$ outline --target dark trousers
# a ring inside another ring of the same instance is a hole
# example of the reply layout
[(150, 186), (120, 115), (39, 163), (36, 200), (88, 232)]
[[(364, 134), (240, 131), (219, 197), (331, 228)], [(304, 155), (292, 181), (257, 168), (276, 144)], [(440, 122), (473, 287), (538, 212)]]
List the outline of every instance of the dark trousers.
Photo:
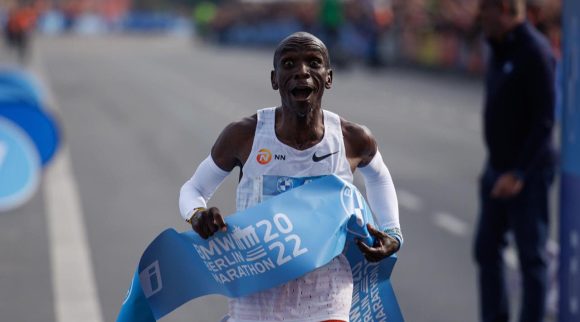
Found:
[(520, 322), (528, 322), (543, 321), (545, 312), (545, 301), (547, 290), (547, 273), (546, 244), (548, 236), (548, 196), (549, 188), (553, 180), (553, 168), (547, 167), (528, 176), (525, 180), (523, 189), (516, 197), (509, 199), (495, 199), (490, 196), (492, 188), (500, 174), (487, 165), (480, 181), (480, 216), (476, 234), (474, 252), (479, 271), (480, 308), (482, 322), (507, 322), (509, 318), (508, 298), (504, 273), (503, 251), (507, 243), (506, 236), (508, 231), (512, 231), (517, 248), (522, 278), (523, 295)]

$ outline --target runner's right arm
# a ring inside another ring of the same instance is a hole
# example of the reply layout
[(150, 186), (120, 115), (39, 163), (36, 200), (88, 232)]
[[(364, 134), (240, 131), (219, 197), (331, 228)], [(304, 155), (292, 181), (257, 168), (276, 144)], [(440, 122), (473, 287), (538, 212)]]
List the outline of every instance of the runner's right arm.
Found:
[(179, 198), (180, 211), (182, 216), (202, 238), (207, 239), (219, 230), (225, 231), (227, 227), (219, 209), (215, 207), (207, 208), (207, 202), (220, 185), (235, 166), (242, 166), (250, 152), (257, 118), (255, 116), (246, 118), (241, 121), (232, 123), (225, 128), (216, 141), (209, 156), (200, 164), (191, 178), (181, 187)]

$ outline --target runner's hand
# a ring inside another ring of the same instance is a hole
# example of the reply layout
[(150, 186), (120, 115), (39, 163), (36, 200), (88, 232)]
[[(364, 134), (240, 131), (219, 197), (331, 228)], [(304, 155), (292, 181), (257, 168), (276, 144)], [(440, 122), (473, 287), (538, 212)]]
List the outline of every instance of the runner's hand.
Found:
[(359, 248), (369, 262), (377, 262), (385, 258), (390, 256), (398, 250), (400, 246), (398, 240), (392, 237), (385, 233), (375, 229), (372, 225), (368, 224), (367, 223), (367, 227), (370, 234), (375, 238), (374, 244), (371, 248), (361, 240), (357, 238), (357, 244)]
[(227, 227), (221, 214), (219, 209), (215, 207), (211, 207), (211, 208), (199, 211), (192, 217), (191, 222), (192, 229), (200, 235), (204, 239), (208, 238), (218, 231), (226, 231)]

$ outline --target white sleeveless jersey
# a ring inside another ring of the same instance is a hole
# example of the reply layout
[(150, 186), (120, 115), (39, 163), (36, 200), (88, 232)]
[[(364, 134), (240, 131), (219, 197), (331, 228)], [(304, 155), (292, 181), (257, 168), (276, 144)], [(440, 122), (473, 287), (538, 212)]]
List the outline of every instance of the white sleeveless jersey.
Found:
[[(251, 153), (243, 167), (243, 176), (237, 188), (237, 209), (240, 211), (264, 201), (268, 198), (303, 184), (319, 176), (334, 174), (351, 183), (353, 176), (346, 155), (339, 115), (324, 110), (324, 137), (319, 143), (305, 150), (297, 150), (279, 141), (275, 133), (275, 108), (267, 108), (257, 111), (257, 125)], [(352, 294), (352, 275), (348, 261), (343, 255), (339, 255), (326, 265), (299, 278), (278, 287), (266, 290), (249, 296), (229, 299), (229, 307), (230, 321), (240, 322), (259, 321), (267, 321), (318, 322), (323, 320), (336, 319), (348, 321)]]

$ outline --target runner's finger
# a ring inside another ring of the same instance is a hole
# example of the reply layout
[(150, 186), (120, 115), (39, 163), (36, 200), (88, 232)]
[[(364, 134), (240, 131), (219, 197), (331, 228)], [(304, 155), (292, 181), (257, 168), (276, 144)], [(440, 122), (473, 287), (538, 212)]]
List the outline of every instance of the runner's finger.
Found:
[(383, 237), (384, 235), (384, 233), (382, 231), (378, 230), (373, 226), (371, 224), (367, 224), (367, 228), (370, 234), (375, 237)]
[(214, 222), (221, 231), (224, 232), (227, 230), (227, 226), (222, 215), (218, 213), (214, 217)]
[(374, 256), (378, 254), (378, 250), (365, 244), (362, 240), (357, 240), (357, 245), (363, 254), (365, 254), (365, 256), (369, 255), (373, 255)]
[(198, 227), (199, 229), (199, 234), (203, 239), (207, 239), (211, 234), (209, 230), (209, 227), (204, 223), (206, 222), (200, 222)]
[(210, 236), (214, 234), (216, 232), (220, 230), (220, 228), (216, 223), (215, 225), (215, 220), (214, 222), (210, 222), (208, 225), (209, 233), (210, 231)]
[(208, 209), (208, 213), (209, 217), (208, 219), (212, 224), (213, 225), (217, 226), (216, 232), (218, 230), (225, 231), (224, 227), (226, 226), (222, 215), (217, 207), (212, 207)]

